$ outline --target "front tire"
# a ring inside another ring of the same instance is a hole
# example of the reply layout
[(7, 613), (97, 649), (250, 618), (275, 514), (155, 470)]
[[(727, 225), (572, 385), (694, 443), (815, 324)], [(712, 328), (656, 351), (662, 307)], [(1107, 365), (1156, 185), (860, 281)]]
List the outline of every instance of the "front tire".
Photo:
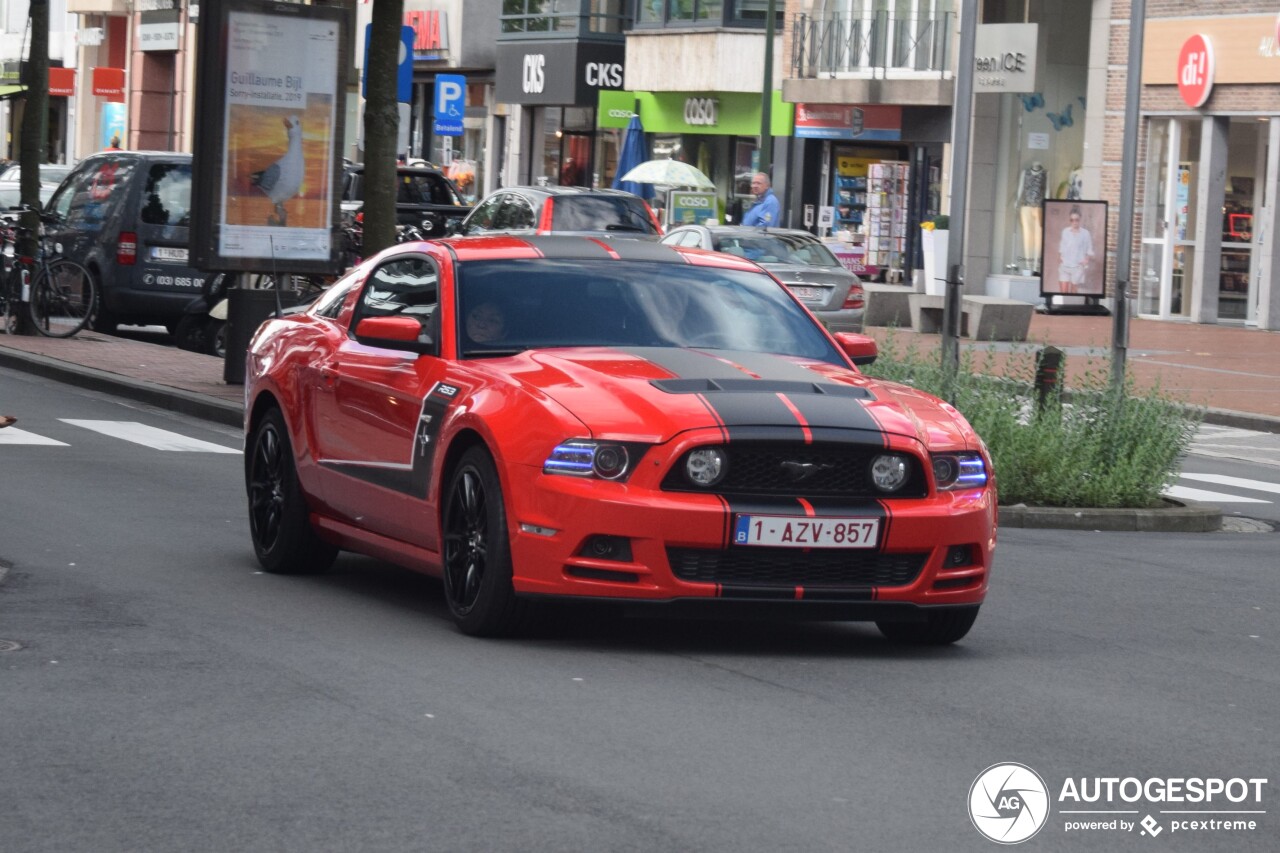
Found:
[(309, 509), (297, 477), (291, 445), (282, 415), (277, 408), (266, 412), (255, 428), (249, 446), (250, 454), (246, 461), (246, 484), (249, 502), (250, 530), (257, 558), (266, 571), (279, 574), (306, 574), (323, 572), (333, 564), (338, 548), (320, 539), (309, 520)]
[(473, 447), (462, 455), (452, 472), (446, 493), (442, 519), (444, 546), (443, 584), (446, 599), (451, 615), (463, 633), (475, 636), (502, 636), (518, 630), (527, 623), (530, 605), (516, 596), (512, 583), (512, 564), (503, 496), (496, 468), (489, 454), (482, 447)]
[(928, 612), (924, 622), (895, 622), (877, 621), (876, 625), (883, 635), (891, 641), (909, 644), (938, 646), (952, 644), (965, 637), (976, 621), (979, 610), (978, 606), (966, 608), (934, 610)]

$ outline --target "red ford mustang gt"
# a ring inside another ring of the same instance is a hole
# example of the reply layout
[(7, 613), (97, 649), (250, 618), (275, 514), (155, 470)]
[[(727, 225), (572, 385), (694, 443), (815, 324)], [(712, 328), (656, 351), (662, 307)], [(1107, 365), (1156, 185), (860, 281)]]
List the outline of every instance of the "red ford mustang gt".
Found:
[(825, 619), (873, 620), (891, 640), (952, 643), (967, 633), (985, 596), (996, 537), (996, 488), (986, 447), (954, 407), (910, 388), (868, 379), (853, 364), (874, 359), (875, 341), (855, 335), (829, 335), (781, 284), (757, 266), (731, 256), (636, 242), (567, 237), (494, 237), (404, 244), (367, 260), (304, 312), (265, 322), (251, 342), (246, 369), (246, 477), (253, 544), (268, 572), (295, 573), (325, 570), (343, 548), (441, 577), (450, 612), (464, 633), (506, 634), (524, 623), (537, 599), (604, 600), (726, 612), (738, 609)]

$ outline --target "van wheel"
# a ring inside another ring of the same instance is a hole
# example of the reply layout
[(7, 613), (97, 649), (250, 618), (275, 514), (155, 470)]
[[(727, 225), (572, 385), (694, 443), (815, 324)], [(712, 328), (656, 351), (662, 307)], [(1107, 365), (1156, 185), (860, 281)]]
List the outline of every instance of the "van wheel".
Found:
[(89, 322), (89, 326), (93, 331), (108, 334), (113, 333), (119, 324), (119, 317), (107, 309), (103, 304), (104, 298), (101, 286), (99, 286), (95, 307)]
[(225, 320), (210, 319), (205, 331), (206, 343), (206, 352), (220, 358), (225, 358), (227, 349), (227, 324)]
[(208, 318), (205, 316), (192, 314), (183, 316), (177, 323), (172, 333), (175, 339), (175, 345), (180, 349), (192, 352), (207, 352)]

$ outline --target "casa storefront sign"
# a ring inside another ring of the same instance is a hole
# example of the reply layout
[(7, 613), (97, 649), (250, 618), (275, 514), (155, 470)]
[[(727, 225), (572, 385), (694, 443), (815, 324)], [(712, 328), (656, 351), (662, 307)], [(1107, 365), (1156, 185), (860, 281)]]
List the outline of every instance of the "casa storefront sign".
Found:
[(896, 141), (902, 138), (902, 107), (894, 105), (851, 105), (798, 103), (795, 107), (795, 137), (802, 138), (845, 140)]
[[(758, 136), (760, 132), (761, 100), (759, 94), (734, 92), (696, 93), (616, 91), (600, 91), (598, 101), (598, 127), (625, 129), (632, 115), (638, 111), (645, 131), (651, 133)], [(771, 129), (774, 136), (792, 136), (795, 104), (782, 101), (780, 91), (774, 90), (771, 111)]]
[(496, 97), (498, 102), (529, 105), (588, 106), (594, 104), (600, 90), (619, 90), (623, 84), (625, 61), (625, 46), (621, 44), (598, 44), (574, 42), (518, 41), (498, 44), (495, 79)]

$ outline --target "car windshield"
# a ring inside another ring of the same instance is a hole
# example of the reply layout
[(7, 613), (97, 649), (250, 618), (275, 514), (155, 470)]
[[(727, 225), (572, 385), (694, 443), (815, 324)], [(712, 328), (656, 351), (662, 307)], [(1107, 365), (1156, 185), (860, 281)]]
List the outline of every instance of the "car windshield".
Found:
[(462, 357), (511, 355), (524, 350), (568, 346), (642, 347), (720, 349), (771, 353), (846, 364), (819, 327), (775, 280), (761, 272), (679, 264), (601, 260), (511, 259), (463, 263), (458, 278)]
[(552, 230), (560, 232), (589, 231), (611, 231), (656, 234), (657, 230), (650, 218), (641, 199), (623, 196), (575, 196), (564, 195), (552, 197), (553, 213)]
[(822, 267), (841, 267), (840, 263), (827, 247), (817, 240), (796, 235), (787, 235), (762, 232), (757, 234), (736, 234), (717, 237), (717, 250), (749, 259), (758, 263), (772, 263), (795, 264)]

